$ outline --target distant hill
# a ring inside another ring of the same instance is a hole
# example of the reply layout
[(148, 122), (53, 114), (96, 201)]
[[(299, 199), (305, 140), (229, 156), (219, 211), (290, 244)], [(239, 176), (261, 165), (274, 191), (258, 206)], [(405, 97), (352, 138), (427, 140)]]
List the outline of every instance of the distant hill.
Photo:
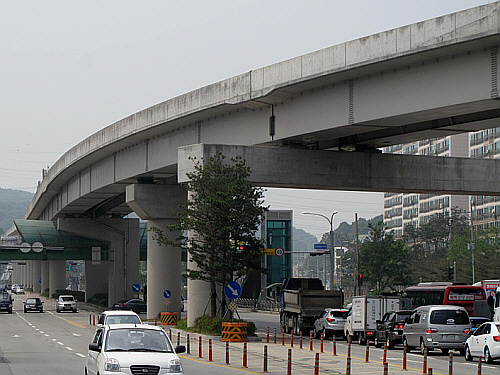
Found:
[[(334, 232), (335, 236), (335, 243), (340, 245), (349, 242), (353, 242), (356, 237), (356, 226), (354, 221), (350, 225), (346, 222), (342, 222)], [(380, 221), (383, 221), (383, 213), (377, 216), (368, 220), (362, 218), (358, 218), (358, 236), (362, 237), (368, 235), (370, 231), (368, 224), (375, 224)], [(324, 233), (322, 242), (329, 243), (328, 233)]]
[(34, 194), (26, 191), (0, 188), (0, 234), (2, 234), (10, 228), (13, 224), (13, 220), (22, 218), (31, 201)]

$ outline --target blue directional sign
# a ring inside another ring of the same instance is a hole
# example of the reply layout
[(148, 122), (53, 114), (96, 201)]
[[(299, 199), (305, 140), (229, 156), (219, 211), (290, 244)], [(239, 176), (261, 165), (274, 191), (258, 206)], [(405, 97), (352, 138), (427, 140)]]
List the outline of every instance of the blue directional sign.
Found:
[(169, 298), (173, 295), (172, 294), (170, 290), (165, 290), (163, 293), (163, 294), (165, 298)]
[(241, 287), (236, 281), (232, 281), (227, 284), (226, 285), (224, 289), (225, 295), (230, 299), (234, 299), (238, 298), (241, 294)]
[(314, 249), (320, 250), (318, 249), (326, 250), (327, 248), (327, 244), (325, 243), (316, 243), (318, 244), (314, 244)]
[(132, 286), (132, 290), (134, 293), (138, 293), (139, 292), (141, 288), (139, 284), (135, 283), (137, 284), (133, 284)]

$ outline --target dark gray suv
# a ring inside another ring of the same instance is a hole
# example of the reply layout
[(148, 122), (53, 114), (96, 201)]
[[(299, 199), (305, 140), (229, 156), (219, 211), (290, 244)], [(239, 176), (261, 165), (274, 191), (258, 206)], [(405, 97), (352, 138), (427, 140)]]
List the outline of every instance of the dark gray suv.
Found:
[(14, 301), (11, 296), (8, 292), (1, 292), (0, 295), (0, 311), (6, 311), (11, 314), (12, 314), (13, 305), (13, 301)]
[(383, 316), (382, 320), (377, 320), (376, 323), (375, 342), (375, 346), (379, 347), (385, 344), (390, 349), (394, 348), (394, 345), (398, 344), (402, 344), (403, 336), (403, 330), (406, 319), (410, 317), (412, 313), (412, 310), (402, 310), (398, 311), (394, 311), (388, 312)]

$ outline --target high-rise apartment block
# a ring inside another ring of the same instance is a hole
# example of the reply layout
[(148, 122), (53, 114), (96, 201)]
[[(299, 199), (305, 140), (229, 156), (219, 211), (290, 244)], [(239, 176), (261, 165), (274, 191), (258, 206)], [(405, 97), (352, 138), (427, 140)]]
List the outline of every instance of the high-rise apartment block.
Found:
[[(428, 222), (431, 216), (439, 213), (450, 214), (452, 209), (459, 209), (470, 218), (472, 213), (472, 221), (475, 229), (485, 229), (489, 227), (499, 227), (500, 213), (500, 197), (457, 195), (422, 194), (414, 193), (410, 194), (384, 193), (384, 222), (389, 230), (393, 230), (396, 236), (402, 236), (406, 225), (412, 223), (415, 228)], [(424, 140), (411, 143), (396, 145), (384, 148), (383, 152), (387, 153), (421, 155), (431, 155), (445, 157), (462, 157), (481, 158), (486, 157), (493, 158), (500, 157), (500, 127), (497, 128), (462, 134)]]

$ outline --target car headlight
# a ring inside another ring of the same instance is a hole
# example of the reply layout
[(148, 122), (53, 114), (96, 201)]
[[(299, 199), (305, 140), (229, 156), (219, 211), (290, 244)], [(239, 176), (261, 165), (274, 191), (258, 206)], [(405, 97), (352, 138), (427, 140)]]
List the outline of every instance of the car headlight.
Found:
[(182, 368), (181, 363), (179, 359), (171, 359), (169, 365), (169, 372), (172, 373), (180, 373), (182, 372)]
[(117, 359), (113, 358), (107, 358), (104, 365), (104, 370), (108, 371), (112, 371), (119, 372), (120, 370), (120, 365)]

